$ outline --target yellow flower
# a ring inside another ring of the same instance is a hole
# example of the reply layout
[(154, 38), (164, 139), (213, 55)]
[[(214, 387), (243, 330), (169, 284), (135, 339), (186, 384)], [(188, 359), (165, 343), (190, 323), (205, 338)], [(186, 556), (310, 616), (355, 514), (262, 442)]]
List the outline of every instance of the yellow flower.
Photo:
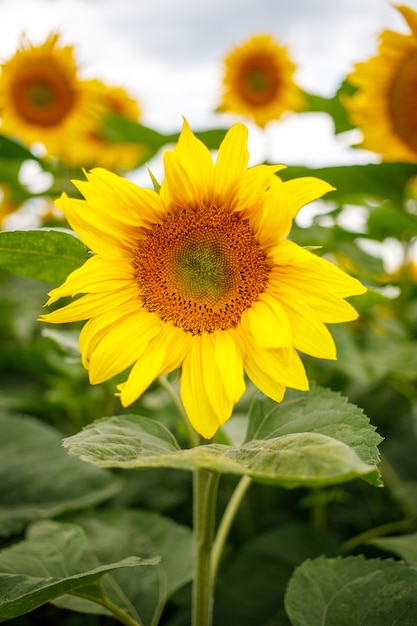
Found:
[(295, 65), (289, 58), (286, 48), (279, 45), (268, 35), (258, 35), (252, 37), (242, 45), (234, 49), (224, 60), (225, 68), (222, 101), (217, 110), (235, 113), (251, 119), (259, 126), (263, 127), (272, 120), (278, 120), (286, 111), (298, 111), (304, 107), (304, 99), (301, 91), (294, 81)]
[(94, 127), (88, 129), (88, 132), (83, 134), (82, 141), (78, 142), (78, 147), (73, 159), (77, 160), (78, 165), (86, 167), (93, 165), (116, 171), (125, 171), (134, 168), (144, 156), (144, 148), (138, 144), (132, 143), (111, 143), (104, 138), (102, 126), (106, 115), (112, 114), (119, 115), (131, 121), (138, 121), (141, 112), (138, 103), (121, 87), (107, 85), (100, 81), (95, 81), (98, 92), (97, 96), (100, 100), (102, 112), (95, 122)]
[(54, 323), (87, 320), (79, 336), (82, 358), (92, 384), (101, 383), (133, 365), (126, 382), (119, 387), (122, 405), (127, 407), (141, 395), (155, 378), (181, 367), (181, 398), (192, 426), (207, 439), (228, 419), (245, 389), (244, 371), (259, 389), (278, 402), (282, 399), (286, 386), (307, 390), (308, 382), (298, 350), (320, 358), (336, 359), (335, 345), (325, 324), (355, 319), (358, 313), (343, 298), (366, 291), (361, 284), (327, 261), (285, 239), (298, 208), (332, 189), (326, 182), (309, 177), (284, 182), (274, 174), (284, 166), (260, 165), (248, 169), (247, 128), (239, 123), (230, 129), (220, 147), (215, 165), (208, 149), (195, 137), (185, 121), (176, 149), (164, 154), (165, 179), (158, 194), (99, 168), (87, 174), (87, 181), (74, 183), (86, 200), (71, 199), (64, 195), (57, 203), (82, 241), (95, 253), (82, 267), (70, 274), (64, 284), (50, 291), (48, 305), (67, 295), (86, 294), (62, 308), (42, 316), (40, 320)]
[(2, 65), (0, 77), (0, 102), (1, 132), (19, 138), (28, 145), (38, 142), (43, 143), (49, 154), (67, 159), (67, 155), (75, 153), (80, 134), (94, 123), (100, 110), (99, 102), (96, 96), (97, 87), (94, 81), (82, 81), (78, 77), (71, 46), (59, 47), (59, 36), (55, 33), (49, 36), (43, 44), (34, 46), (23, 38), (21, 46), (9, 60)]
[(378, 54), (366, 61), (356, 64), (354, 70), (346, 79), (358, 89), (352, 97), (344, 101), (352, 122), (362, 131), (363, 137), (361, 147), (380, 154), (386, 160), (417, 161), (417, 110), (415, 105), (417, 98), (417, 12), (406, 6), (397, 6), (398, 11), (402, 14), (411, 30), (411, 34), (402, 34), (388, 30), (381, 32)]

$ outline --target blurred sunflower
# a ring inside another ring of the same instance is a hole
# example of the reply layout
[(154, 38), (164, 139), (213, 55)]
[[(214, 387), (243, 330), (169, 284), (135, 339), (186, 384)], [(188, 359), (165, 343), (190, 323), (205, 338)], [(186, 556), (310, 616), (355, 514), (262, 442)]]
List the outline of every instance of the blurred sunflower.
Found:
[(417, 12), (406, 6), (401, 5), (396, 7), (406, 21), (411, 30), (411, 34), (403, 34), (388, 30), (381, 32), (378, 54), (366, 61), (356, 64), (353, 72), (347, 76), (347, 80), (358, 89), (351, 98), (343, 100), (351, 120), (362, 132), (363, 138), (360, 147), (380, 154), (385, 160), (417, 161), (417, 109), (415, 105), (417, 98)]
[(271, 121), (279, 119), (285, 112), (301, 110), (304, 106), (304, 98), (301, 90), (294, 81), (295, 65), (290, 59), (286, 48), (277, 44), (270, 35), (258, 35), (252, 37), (240, 46), (236, 47), (224, 60), (223, 94), (221, 103), (217, 111), (236, 113), (254, 121), (257, 125), (263, 128)]
[(309, 382), (297, 350), (321, 358), (336, 359), (335, 344), (325, 324), (353, 320), (358, 314), (343, 298), (366, 291), (362, 285), (329, 262), (285, 239), (298, 208), (333, 189), (326, 182), (310, 177), (284, 182), (275, 174), (285, 166), (260, 165), (248, 169), (247, 128), (239, 123), (230, 129), (220, 147), (215, 165), (208, 149), (195, 137), (185, 121), (177, 146), (164, 154), (165, 179), (158, 194), (100, 168), (87, 174), (87, 181), (74, 183), (85, 200), (67, 198), (65, 193), (57, 203), (80, 238), (95, 253), (82, 267), (71, 273), (64, 284), (50, 291), (48, 305), (65, 296), (85, 295), (39, 319), (53, 323), (87, 320), (80, 334), (80, 350), (92, 384), (103, 382), (133, 365), (126, 382), (118, 386), (123, 407), (135, 401), (157, 377), (181, 367), (181, 398), (192, 426), (207, 439), (232, 415), (233, 407), (245, 390), (244, 371), (262, 392), (280, 402), (287, 386), (306, 390)]
[(66, 158), (68, 150), (74, 151), (82, 135), (94, 122), (101, 109), (97, 95), (97, 87), (95, 81), (79, 80), (73, 56), (73, 47), (69, 46), (59, 47), (59, 34), (53, 33), (41, 45), (35, 46), (23, 37), (20, 47), (10, 59), (2, 64), (0, 78), (0, 101), (1, 133), (19, 138), (28, 145), (38, 142), (42, 143), (50, 155)]
[(72, 162), (77, 161), (77, 164), (88, 167), (93, 165), (116, 171), (125, 171), (134, 168), (144, 156), (144, 147), (136, 143), (117, 143), (108, 141), (105, 136), (104, 126), (108, 115), (117, 115), (135, 122), (139, 120), (141, 113), (139, 106), (136, 100), (128, 94), (124, 88), (116, 86), (110, 86), (100, 81), (95, 81), (97, 88), (97, 96), (100, 100), (101, 110), (100, 116), (96, 118), (95, 123), (83, 136), (83, 141), (78, 144), (77, 150), (72, 157)]

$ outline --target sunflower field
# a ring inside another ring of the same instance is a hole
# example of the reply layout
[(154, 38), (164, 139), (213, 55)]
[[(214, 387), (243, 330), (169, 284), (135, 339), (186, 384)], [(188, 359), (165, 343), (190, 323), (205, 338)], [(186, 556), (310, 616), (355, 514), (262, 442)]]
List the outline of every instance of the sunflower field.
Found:
[[(372, 57), (357, 63), (331, 98), (304, 91), (296, 82), (296, 66), (288, 49), (267, 33), (254, 35), (225, 54), (217, 128), (195, 129), (183, 118), (176, 133), (164, 134), (141, 123), (141, 104), (123, 87), (80, 77), (76, 51), (54, 31), (40, 44), (23, 36), (13, 55), (1, 63), (0, 87), (0, 622), (16, 626), (352, 626), (415, 626), (417, 620), (417, 11), (402, 5), (391, 9), (402, 17), (408, 32), (382, 31)], [(350, 145), (370, 152), (370, 163), (319, 167), (250, 161), (248, 123), (257, 126), (267, 138), (269, 124), (305, 113), (327, 115), (337, 136), (360, 137)], [(161, 179), (148, 165), (157, 159), (163, 167)], [(136, 172), (147, 173), (147, 186), (134, 183)]]

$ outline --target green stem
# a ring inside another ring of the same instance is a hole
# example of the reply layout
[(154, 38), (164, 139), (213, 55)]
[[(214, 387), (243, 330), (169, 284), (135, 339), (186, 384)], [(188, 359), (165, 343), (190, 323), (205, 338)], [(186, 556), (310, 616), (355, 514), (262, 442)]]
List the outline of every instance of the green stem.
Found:
[(409, 519), (405, 519), (396, 522), (388, 523), (364, 532), (348, 540), (342, 544), (342, 552), (346, 552), (350, 551), (364, 543), (365, 543), (372, 539), (396, 532), (407, 530), (414, 527), (416, 521)]
[(194, 473), (193, 517), (195, 544), (195, 575), (193, 589), (193, 603), (192, 626), (211, 626), (212, 622), (213, 596), (213, 581), (210, 574), (211, 554), (215, 523), (215, 514), (217, 490), (220, 474), (198, 468)]
[(235, 517), (243, 499), (252, 481), (248, 476), (244, 475), (239, 482), (234, 491), (225, 510), (217, 531), (215, 539), (213, 543), (211, 565), (211, 577), (213, 586), (214, 586), (221, 558), (226, 540)]
[(187, 430), (189, 442), (191, 447), (196, 447), (199, 443), (199, 438), (197, 434), (194, 430), (189, 421), (181, 401), (173, 385), (171, 384), (166, 375), (158, 377), (159, 384), (164, 388), (167, 393), (173, 402), (179, 413), (182, 418)]
[[(117, 605), (115, 604), (105, 596), (103, 589), (102, 591), (101, 582), (97, 585), (101, 591), (101, 595), (100, 599), (96, 598), (93, 601), (102, 606), (108, 609), (118, 621), (126, 626), (143, 626), (141, 621), (138, 621), (130, 616)], [(91, 597), (85, 594), (77, 592), (73, 592), (73, 595), (91, 601)]]

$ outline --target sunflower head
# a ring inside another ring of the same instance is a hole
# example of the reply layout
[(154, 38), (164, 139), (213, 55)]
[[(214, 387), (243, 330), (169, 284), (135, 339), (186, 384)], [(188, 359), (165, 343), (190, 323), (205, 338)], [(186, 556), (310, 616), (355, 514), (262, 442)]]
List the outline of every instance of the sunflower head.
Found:
[(77, 148), (72, 157), (73, 164), (86, 167), (93, 166), (103, 167), (113, 171), (125, 171), (134, 168), (144, 156), (144, 147), (136, 143), (115, 143), (107, 140), (103, 131), (103, 126), (106, 122), (106, 115), (117, 115), (135, 122), (139, 120), (141, 112), (138, 102), (121, 86), (109, 86), (101, 81), (95, 80), (97, 104), (100, 108), (100, 113), (82, 135), (81, 139), (77, 144)]
[(247, 41), (230, 52), (224, 61), (223, 91), (221, 104), (217, 107), (219, 111), (235, 113), (251, 119), (259, 126), (263, 127), (271, 121), (279, 119), (285, 112), (301, 110), (305, 104), (301, 91), (294, 80), (295, 66), (289, 57), (286, 48), (281, 46), (268, 35), (258, 35), (252, 37)]
[(347, 80), (358, 89), (351, 98), (343, 100), (352, 122), (361, 130), (363, 137), (361, 147), (380, 154), (385, 160), (417, 161), (417, 12), (406, 6), (396, 6), (397, 10), (401, 13), (411, 30), (409, 35), (386, 30), (381, 33), (379, 46), (377, 54), (366, 61), (356, 64), (352, 73), (348, 75)]
[(72, 150), (75, 142), (79, 141), (80, 131), (90, 127), (96, 118), (99, 110), (94, 81), (83, 81), (79, 79), (74, 59), (73, 48), (69, 46), (59, 47), (59, 35), (53, 32), (41, 45), (35, 46), (23, 37), (20, 47), (11, 58), (2, 65), (0, 77), (0, 102), (1, 132), (17, 137), (29, 145), (36, 142), (44, 144), (50, 155), (59, 156)]
[(334, 342), (325, 324), (356, 319), (357, 313), (344, 298), (365, 291), (361, 284), (328, 262), (286, 239), (297, 209), (333, 189), (326, 182), (310, 177), (284, 182), (275, 174), (284, 166), (264, 165), (248, 168), (247, 129), (239, 123), (231, 128), (220, 146), (215, 164), (208, 149), (196, 138), (185, 121), (177, 146), (164, 154), (165, 179), (158, 194), (100, 168), (87, 173), (87, 181), (74, 182), (84, 200), (68, 198), (65, 194), (57, 203), (76, 233), (95, 254), (60, 286), (51, 291), (48, 305), (62, 297), (80, 295), (75, 301), (40, 318), (51, 323), (87, 320), (80, 334), (80, 350), (92, 384), (99, 383), (129, 369), (126, 382), (118, 387), (123, 407), (135, 401), (155, 378), (179, 368), (181, 375), (181, 397), (186, 413), (195, 430), (208, 439), (232, 414), (234, 405), (245, 391), (245, 373), (262, 392), (279, 402), (287, 386), (307, 390), (308, 382), (298, 350), (320, 358), (336, 358)]

